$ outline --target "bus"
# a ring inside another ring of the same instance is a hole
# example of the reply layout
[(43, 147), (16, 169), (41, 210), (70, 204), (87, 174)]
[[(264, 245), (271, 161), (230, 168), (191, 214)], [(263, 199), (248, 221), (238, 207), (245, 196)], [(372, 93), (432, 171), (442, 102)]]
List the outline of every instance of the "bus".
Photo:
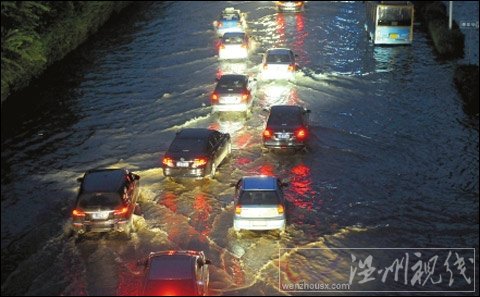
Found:
[(411, 44), (413, 40), (413, 31), (414, 5), (409, 1), (366, 1), (366, 11), (367, 15), (365, 27), (373, 44)]

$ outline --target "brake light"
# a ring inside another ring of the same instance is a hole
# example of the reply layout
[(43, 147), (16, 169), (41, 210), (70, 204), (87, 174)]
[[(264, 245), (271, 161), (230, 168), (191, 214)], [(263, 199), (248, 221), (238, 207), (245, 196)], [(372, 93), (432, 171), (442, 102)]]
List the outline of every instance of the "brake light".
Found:
[(193, 168), (197, 168), (201, 166), (205, 166), (207, 163), (207, 159), (205, 158), (197, 158), (199, 159), (194, 159), (193, 165), (192, 166)]
[(240, 215), (242, 210), (242, 206), (240, 205), (236, 205), (235, 210), (235, 214)]
[(296, 139), (302, 140), (306, 138), (307, 136), (307, 130), (305, 128), (301, 128), (296, 131), (295, 136), (298, 138)]
[(295, 65), (290, 64), (288, 67), (288, 71), (292, 72), (295, 71)]
[(284, 213), (284, 209), (283, 205), (279, 204), (277, 206), (277, 210), (278, 214), (282, 214)]
[(247, 48), (247, 43), (246, 45), (245, 43), (240, 46), (243, 48)]
[(218, 99), (218, 95), (215, 93), (213, 93), (211, 98), (213, 102), (214, 101), (217, 101)]
[(225, 49), (225, 45), (223, 44), (222, 44), (218, 47), (221, 49)]
[(242, 100), (245, 101), (248, 99), (249, 95), (248, 91), (247, 93), (242, 94)]
[(77, 209), (74, 209), (72, 213), (73, 216), (76, 217), (84, 217), (86, 216), (85, 212), (82, 211)]
[(114, 215), (125, 215), (128, 211), (128, 207), (123, 207), (123, 208), (115, 210), (114, 213)]
[(295, 6), (301, 6), (302, 4), (302, 2), (298, 1), (296, 3), (295, 1)]
[(264, 138), (271, 138), (273, 135), (273, 133), (271, 129), (268, 128), (264, 130), (263, 135)]
[(169, 167), (174, 167), (174, 164), (173, 159), (172, 159), (168, 157), (164, 157), (162, 161), (163, 164)]
[(266, 70), (268, 69), (268, 65), (267, 64), (263, 64), (263, 69)]
[(218, 24), (217, 25), (219, 29), (221, 26), (222, 28), (223, 24), (222, 22), (218, 22)]

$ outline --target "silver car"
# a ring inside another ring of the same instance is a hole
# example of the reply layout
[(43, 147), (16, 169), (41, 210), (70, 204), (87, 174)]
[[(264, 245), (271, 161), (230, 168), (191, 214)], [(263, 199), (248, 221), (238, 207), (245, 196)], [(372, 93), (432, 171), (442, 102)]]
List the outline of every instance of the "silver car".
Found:
[(277, 229), (283, 232), (286, 226), (286, 218), (285, 214), (286, 208), (284, 196), (282, 190), (287, 184), (281, 182), (278, 178), (271, 176), (250, 176), (241, 178), (236, 185), (234, 203), (235, 207), (234, 226), (234, 231), (247, 230), (273, 230)]

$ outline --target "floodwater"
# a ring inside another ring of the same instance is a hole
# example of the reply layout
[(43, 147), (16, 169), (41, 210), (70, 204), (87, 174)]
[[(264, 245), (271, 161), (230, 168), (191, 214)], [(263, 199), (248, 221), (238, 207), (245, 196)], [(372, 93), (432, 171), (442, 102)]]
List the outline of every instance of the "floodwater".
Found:
[[(352, 253), (363, 260), (367, 254), (365, 250), (342, 250), (356, 248), (475, 248), (478, 255), (479, 235), (479, 182), (478, 119), (467, 116), (452, 81), (455, 63), (437, 60), (425, 33), (416, 28), (413, 46), (372, 47), (364, 30), (365, 10), (361, 2), (321, 2), (309, 1), (303, 14), (278, 14), (271, 2), (239, 2), (233, 4), (248, 14), (249, 33), (255, 38), (256, 50), (247, 63), (219, 63), (215, 54), (215, 35), (211, 24), (224, 7), (232, 5), (221, 2), (183, 2), (142, 4), (121, 20), (110, 24), (88, 42), (50, 70), (40, 81), (2, 106), (2, 174), (1, 179), (2, 295), (134, 295), (139, 293), (143, 272), (135, 263), (152, 251), (171, 249), (203, 250), (213, 263), (210, 267), (210, 295), (265, 295), (282, 294), (278, 282), (320, 281), (327, 283), (346, 283), (351, 273)], [(77, 180), (86, 170), (100, 167), (126, 167), (140, 175), (142, 216), (136, 217), (137, 232), (130, 241), (114, 235), (96, 235), (76, 243), (69, 231), (69, 219), (78, 187)], [(250, 118), (234, 115), (219, 117), (211, 114), (209, 100), (218, 70), (234, 68), (254, 76), (262, 59), (258, 54), (271, 47), (290, 47), (298, 56), (297, 61), (301, 68), (294, 83), (261, 83)], [(284, 237), (272, 232), (245, 232), (239, 238), (232, 231), (231, 184), (244, 175), (274, 174), (291, 182), (286, 190), (288, 226)], [(218, 168), (216, 180), (172, 182), (163, 176), (160, 161), (177, 130), (189, 127), (208, 127), (231, 133), (234, 146), (233, 154)], [(275, 104), (300, 104), (312, 110), (310, 149), (302, 153), (261, 153), (261, 136), (268, 113), (263, 109)], [(425, 290), (473, 290), (456, 271), (455, 283), (449, 287), (448, 281), (422, 286)], [(392, 251), (377, 250), (373, 260), (389, 264), (401, 255)], [(356, 290), (385, 290), (378, 279), (367, 284), (357, 284)], [(478, 279), (478, 259), (466, 263), (466, 274)], [(388, 290), (413, 290), (394, 283)], [(444, 259), (449, 250), (436, 250)]]

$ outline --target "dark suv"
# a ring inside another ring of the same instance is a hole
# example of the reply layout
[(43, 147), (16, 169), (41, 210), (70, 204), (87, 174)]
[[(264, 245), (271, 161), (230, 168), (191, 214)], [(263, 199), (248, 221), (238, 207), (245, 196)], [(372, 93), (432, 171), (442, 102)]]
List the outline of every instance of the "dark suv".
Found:
[(202, 251), (162, 251), (160, 252), (152, 252), (144, 262), (139, 264), (145, 265), (145, 272), (142, 296), (203, 296), (208, 294), (209, 274), (208, 266), (211, 262), (205, 256)]
[(128, 237), (133, 228), (133, 214), (135, 210), (138, 198), (139, 188), (139, 176), (124, 169), (101, 169), (99, 170), (90, 170), (85, 173), (84, 177), (78, 179), (81, 184), (75, 207), (72, 213), (72, 224), (74, 232), (79, 235), (89, 232), (104, 232), (115, 231), (124, 232)]
[(271, 107), (269, 116), (266, 127), (263, 133), (263, 144), (265, 149), (282, 149), (284, 148), (299, 149), (305, 148), (309, 135), (308, 115), (311, 111), (300, 106), (288, 105), (277, 105)]

